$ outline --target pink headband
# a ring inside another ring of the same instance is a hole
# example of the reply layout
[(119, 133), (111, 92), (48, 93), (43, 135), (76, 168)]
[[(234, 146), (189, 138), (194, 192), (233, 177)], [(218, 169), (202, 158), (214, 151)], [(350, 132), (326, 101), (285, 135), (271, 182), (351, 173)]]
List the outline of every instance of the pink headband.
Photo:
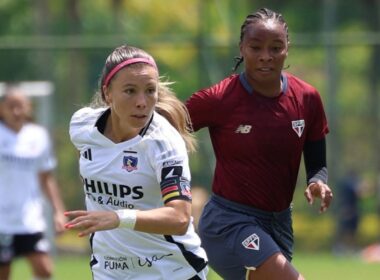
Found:
[(158, 70), (157, 66), (154, 60), (147, 58), (132, 58), (121, 62), (121, 63), (114, 67), (106, 77), (104, 84), (107, 87), (111, 79), (119, 70), (128, 65), (141, 62), (146, 63), (152, 66), (156, 69)]

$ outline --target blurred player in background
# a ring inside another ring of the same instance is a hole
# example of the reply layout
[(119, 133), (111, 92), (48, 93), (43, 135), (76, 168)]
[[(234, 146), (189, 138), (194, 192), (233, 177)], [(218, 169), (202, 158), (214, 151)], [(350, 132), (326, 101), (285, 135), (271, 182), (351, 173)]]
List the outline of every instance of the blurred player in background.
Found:
[(67, 216), (73, 218), (66, 226), (70, 229), (79, 229), (79, 236), (90, 235), (92, 253), (91, 268), (95, 280), (120, 279), (169, 279), (173, 280), (196, 279), (206, 279), (207, 269), (207, 261), (205, 252), (200, 246), (200, 240), (191, 222), (191, 201), (190, 174), (187, 151), (194, 149), (194, 139), (188, 128), (188, 114), (182, 102), (176, 98), (166, 83), (160, 81), (158, 69), (152, 56), (140, 49), (125, 45), (117, 48), (108, 56), (100, 79), (98, 96), (100, 100), (89, 107), (82, 108), (73, 115), (70, 125), (71, 140), (80, 153), (79, 166), (84, 188), (87, 211), (67, 211)]
[(360, 201), (365, 191), (365, 187), (357, 171), (353, 169), (350, 169), (345, 172), (343, 177), (337, 183), (338, 196), (336, 209), (337, 219), (336, 237), (333, 248), (333, 252), (338, 255), (345, 254), (356, 254), (358, 251), (358, 232), (361, 215), (360, 206)]
[(53, 263), (49, 251), (50, 244), (44, 233), (48, 224), (44, 213), (44, 193), (52, 205), (55, 229), (57, 233), (63, 232), (66, 219), (64, 215), (64, 205), (59, 193), (57, 182), (53, 173), (56, 163), (50, 138), (46, 129), (36, 124), (31, 122), (32, 108), (29, 98), (17, 87), (9, 86), (0, 98), (0, 234), (0, 280), (10, 279), (12, 261), (15, 257), (24, 256), (30, 263), (35, 280), (52, 279)]
[(304, 154), (307, 176), (307, 186), (305, 193), (308, 202), (312, 204), (315, 198), (321, 198), (320, 212), (324, 212), (329, 206), (333, 195), (327, 184), (326, 151), (325, 136), (329, 131), (320, 95), (315, 88), (291, 74), (283, 72), (284, 62), (288, 54), (289, 42), (287, 25), (281, 15), (268, 9), (261, 9), (247, 16), (241, 28), (240, 41), (240, 53), (235, 70), (243, 61), (246, 69), (240, 74), (233, 74), (212, 87), (198, 91), (190, 97), (186, 104), (190, 114), (194, 131), (208, 127), (216, 159), (216, 165), (212, 189), (213, 194), (205, 207), (199, 222), (199, 233), (209, 258), (211, 267), (226, 280), (255, 279), (294, 280), (303, 278), (291, 264), (293, 249), (293, 235), (291, 213), (291, 206), (302, 154)]

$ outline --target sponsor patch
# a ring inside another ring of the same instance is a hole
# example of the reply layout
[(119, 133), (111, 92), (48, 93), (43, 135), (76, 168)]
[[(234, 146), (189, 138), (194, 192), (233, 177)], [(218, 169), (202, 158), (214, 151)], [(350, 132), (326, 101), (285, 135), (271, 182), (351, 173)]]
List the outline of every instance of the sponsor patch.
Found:
[(168, 167), (164, 167), (162, 170), (161, 175), (161, 179), (164, 180), (173, 177), (180, 177), (182, 176), (182, 172), (183, 170), (182, 166), (172, 166)]
[(163, 163), (163, 167), (167, 167), (175, 165), (180, 165), (184, 162), (181, 160), (169, 160), (171, 161), (167, 161)]
[(186, 197), (191, 200), (192, 198), (190, 183), (187, 179), (181, 178), (180, 183), (180, 187), (181, 195)]

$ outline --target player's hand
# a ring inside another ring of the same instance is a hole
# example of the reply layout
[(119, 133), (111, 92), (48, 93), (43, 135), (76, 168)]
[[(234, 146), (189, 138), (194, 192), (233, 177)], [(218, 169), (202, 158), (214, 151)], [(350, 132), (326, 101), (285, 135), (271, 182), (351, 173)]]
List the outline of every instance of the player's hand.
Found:
[(118, 227), (119, 223), (119, 219), (116, 213), (112, 211), (90, 211), (79, 210), (75, 211), (68, 211), (64, 213), (66, 217), (72, 218), (72, 220), (65, 224), (65, 229), (75, 229), (79, 230), (78, 236), (81, 237), (88, 235), (97, 231), (108, 230), (113, 229)]
[(63, 233), (65, 229), (65, 224), (66, 224), (68, 220), (66, 216), (65, 216), (63, 212), (55, 212), (54, 215), (53, 219), (54, 219), (55, 232), (59, 235)]
[(330, 188), (325, 184), (321, 181), (317, 181), (310, 184), (309, 184), (304, 193), (305, 196), (309, 204), (313, 204), (316, 197), (321, 199), (320, 213), (321, 213), (325, 212), (330, 205), (333, 198), (333, 194)]

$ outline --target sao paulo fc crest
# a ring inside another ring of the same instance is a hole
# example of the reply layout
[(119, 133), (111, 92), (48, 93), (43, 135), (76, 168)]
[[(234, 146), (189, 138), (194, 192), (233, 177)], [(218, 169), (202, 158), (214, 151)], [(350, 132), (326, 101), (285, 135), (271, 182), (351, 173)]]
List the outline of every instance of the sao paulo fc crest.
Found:
[(305, 125), (305, 121), (303, 120), (294, 120), (296, 121), (292, 121), (292, 127), (294, 131), (295, 131), (299, 138), (300, 137), (301, 137), (304, 130)]
[(242, 244), (246, 249), (255, 250), (257, 251), (260, 250), (260, 240), (259, 236), (255, 233), (253, 233), (245, 239), (242, 243)]

